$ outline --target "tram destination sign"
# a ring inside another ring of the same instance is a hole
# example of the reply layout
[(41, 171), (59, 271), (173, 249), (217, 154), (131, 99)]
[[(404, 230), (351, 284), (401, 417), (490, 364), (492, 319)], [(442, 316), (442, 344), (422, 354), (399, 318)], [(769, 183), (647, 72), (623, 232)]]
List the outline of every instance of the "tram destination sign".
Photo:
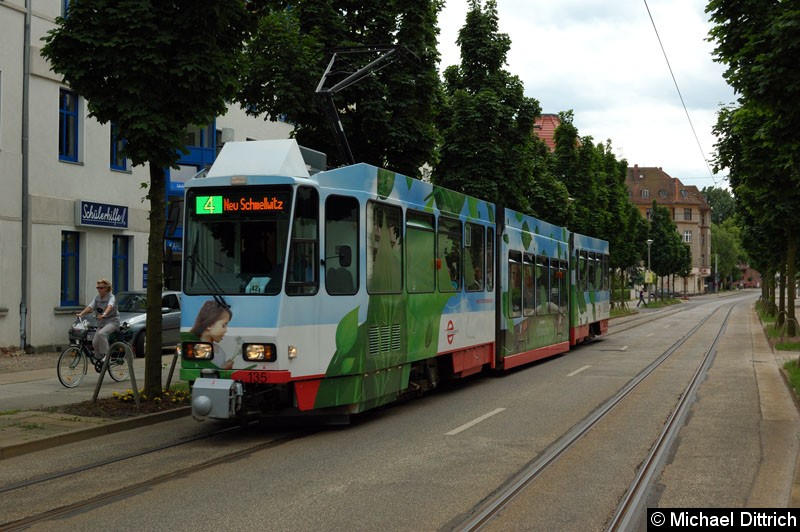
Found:
[(288, 194), (277, 193), (251, 194), (236, 193), (236, 194), (202, 195), (195, 196), (195, 215), (227, 215), (238, 216), (267, 215), (277, 215), (287, 212), (289, 207)]

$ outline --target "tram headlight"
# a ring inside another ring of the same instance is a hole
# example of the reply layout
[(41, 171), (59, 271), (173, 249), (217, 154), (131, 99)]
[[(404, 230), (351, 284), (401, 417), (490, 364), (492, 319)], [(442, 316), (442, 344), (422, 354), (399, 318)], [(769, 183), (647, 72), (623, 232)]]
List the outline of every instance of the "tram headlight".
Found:
[(186, 342), (182, 344), (182, 354), (184, 359), (199, 360), (209, 360), (213, 358), (214, 354), (214, 349), (212, 343), (190, 343)]
[(271, 362), (276, 360), (276, 352), (274, 344), (249, 344), (245, 343), (242, 347), (243, 358), (247, 361), (267, 361)]
[(288, 357), (289, 359), (293, 359), (297, 357), (298, 353), (296, 346), (292, 345), (288, 346)]

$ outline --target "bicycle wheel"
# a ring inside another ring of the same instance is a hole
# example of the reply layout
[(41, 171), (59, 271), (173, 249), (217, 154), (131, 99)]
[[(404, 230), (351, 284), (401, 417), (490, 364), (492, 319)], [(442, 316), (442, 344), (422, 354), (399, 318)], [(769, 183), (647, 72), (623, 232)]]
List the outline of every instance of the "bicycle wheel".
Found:
[(60, 354), (57, 365), (57, 372), (58, 378), (62, 385), (68, 388), (76, 387), (81, 383), (87, 372), (87, 358), (79, 347), (75, 346), (70, 346)]
[(126, 357), (126, 352), (130, 351), (130, 347), (124, 342), (116, 342), (110, 346), (109, 351), (110, 360), (109, 361), (108, 372), (112, 379), (117, 382), (123, 381), (129, 378), (129, 369)]

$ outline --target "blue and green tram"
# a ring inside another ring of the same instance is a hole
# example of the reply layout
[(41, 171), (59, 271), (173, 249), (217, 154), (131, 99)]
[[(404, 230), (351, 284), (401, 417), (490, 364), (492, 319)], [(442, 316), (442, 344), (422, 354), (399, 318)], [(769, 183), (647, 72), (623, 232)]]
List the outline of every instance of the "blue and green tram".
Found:
[[(607, 244), (493, 204), (370, 165), (358, 164), (310, 174), (295, 140), (227, 142), (208, 174), (185, 183), (185, 200), (181, 378), (192, 383), (192, 407), (195, 418), (244, 419), (254, 416), (353, 415), (435, 387), (444, 380), (460, 378), (489, 369), (502, 371), (569, 350), (570, 346), (606, 331), (608, 317)], [(573, 266), (583, 255), (572, 250), (573, 241), (584, 243), (594, 269)]]

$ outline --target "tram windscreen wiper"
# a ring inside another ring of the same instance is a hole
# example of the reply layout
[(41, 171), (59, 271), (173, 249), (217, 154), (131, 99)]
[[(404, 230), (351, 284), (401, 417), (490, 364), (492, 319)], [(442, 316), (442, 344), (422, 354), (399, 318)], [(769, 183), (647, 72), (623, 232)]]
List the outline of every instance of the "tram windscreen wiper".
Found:
[(222, 289), (217, 282), (202, 263), (203, 262), (198, 261), (196, 255), (192, 254), (187, 256), (187, 260), (193, 268), (193, 274), (196, 273), (207, 289), (211, 292), (214, 299), (219, 305), (225, 308), (230, 308), (230, 305), (227, 303), (222, 294)]

